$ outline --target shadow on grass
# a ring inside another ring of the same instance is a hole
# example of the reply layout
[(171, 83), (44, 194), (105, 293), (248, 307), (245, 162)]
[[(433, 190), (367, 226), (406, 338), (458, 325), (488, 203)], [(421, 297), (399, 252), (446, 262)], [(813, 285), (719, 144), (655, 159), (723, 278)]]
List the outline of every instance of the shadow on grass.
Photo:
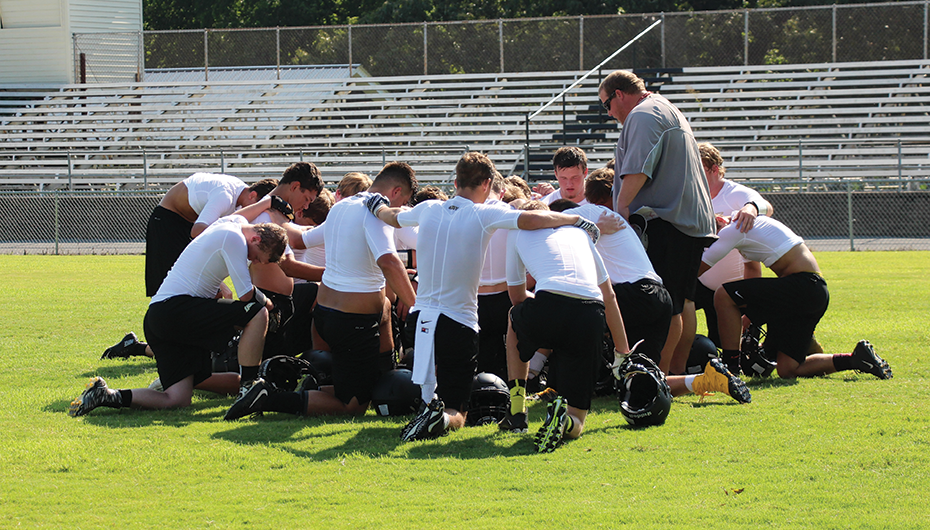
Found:
[(754, 390), (760, 390), (770, 388), (776, 388), (794, 386), (798, 384), (798, 379), (785, 379), (778, 377), (760, 378), (756, 377), (745, 382), (746, 386)]
[[(183, 427), (193, 423), (209, 422), (222, 420), (225, 410), (232, 402), (232, 398), (202, 391), (195, 391), (195, 396), (190, 406), (182, 408), (164, 409), (143, 409), (98, 407), (85, 416), (79, 417), (81, 421), (97, 426), (117, 428), (127, 428), (161, 426)], [(47, 405), (41, 409), (48, 413), (59, 413), (67, 416), (71, 400), (58, 400)], [(75, 390), (74, 397), (80, 397), (83, 387)]]
[(103, 365), (93, 371), (87, 371), (77, 377), (87, 380), (95, 376), (99, 376), (108, 379), (141, 375), (147, 373), (152, 373), (157, 368), (154, 359), (144, 358), (137, 358), (137, 360), (119, 360), (119, 364)]

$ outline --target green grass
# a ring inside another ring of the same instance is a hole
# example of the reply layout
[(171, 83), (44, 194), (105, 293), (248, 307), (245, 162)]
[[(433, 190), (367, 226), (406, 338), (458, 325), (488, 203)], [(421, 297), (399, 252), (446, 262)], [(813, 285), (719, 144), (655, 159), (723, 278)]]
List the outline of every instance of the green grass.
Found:
[[(752, 381), (753, 404), (741, 406), (724, 396), (677, 398), (665, 426), (641, 430), (627, 428), (614, 398), (596, 399), (583, 436), (548, 455), (533, 455), (529, 436), (503, 436), (492, 426), (465, 429), (437, 441), (400, 444), (396, 436), (405, 419), (380, 419), (372, 413), (358, 419), (304, 419), (270, 413), (262, 419), (227, 423), (221, 420), (232, 399), (198, 392), (189, 409), (166, 411), (98, 410), (81, 419), (70, 418), (65, 410), (90, 376), (101, 375), (115, 388), (146, 386), (157, 376), (151, 359), (99, 360), (100, 352), (130, 330), (140, 331), (147, 300), (143, 295), (141, 256), (0, 256), (0, 367), (0, 469), (0, 527), (87, 527), (438, 528), (457, 527), (480, 528), (925, 528), (930, 496), (930, 408), (927, 399), (930, 252), (817, 254), (831, 290), (831, 305), (816, 334), (828, 351), (849, 351), (859, 338), (869, 338), (895, 371), (891, 382), (852, 373), (795, 381)], [(530, 408), (531, 430), (542, 422), (542, 406)]]

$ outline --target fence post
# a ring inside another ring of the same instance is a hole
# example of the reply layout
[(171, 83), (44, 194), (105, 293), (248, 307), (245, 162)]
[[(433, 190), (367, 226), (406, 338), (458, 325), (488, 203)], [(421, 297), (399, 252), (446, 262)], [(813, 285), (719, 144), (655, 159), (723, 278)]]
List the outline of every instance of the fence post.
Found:
[(500, 73), (504, 73), (505, 69), (504, 52), (503, 19), (498, 19), (499, 35), (499, 44), (500, 66)]
[(798, 142), (799, 153), (798, 155), (799, 165), (799, 180), (803, 178), (803, 151), (802, 142), (800, 139)]
[(204, 28), (204, 61), (205, 77), (205, 81), (208, 81), (208, 71), (209, 67), (208, 50), (208, 34), (209, 30)]
[(661, 18), (662, 22), (660, 32), (661, 30), (661, 48), (662, 68), (666, 68), (666, 40), (665, 36), (666, 34), (665, 30), (666, 22), (666, 17), (664, 12), (661, 12)]
[(897, 140), (898, 160), (898, 168), (899, 190), (901, 186), (901, 180), (903, 177), (903, 170), (902, 149), (901, 140), (899, 139)]
[(925, 1), (924, 10), (924, 37), (923, 58), (926, 60), (928, 57), (928, 9), (930, 9), (930, 0)]
[(524, 180), (528, 180), (529, 175), (530, 153), (530, 115), (528, 112), (525, 119), (525, 135), (524, 158)]
[(143, 162), (143, 169), (144, 189), (146, 190), (148, 189), (147, 180), (147, 172), (148, 168), (147, 159), (147, 153), (144, 146), (142, 150)]
[(73, 163), (70, 148), (67, 152), (68, 174), (68, 186), (69, 190), (73, 190), (72, 176), (73, 170)]
[(832, 8), (832, 62), (835, 63), (837, 62), (837, 40), (836, 36), (837, 22), (836, 18), (837, 16), (837, 5), (833, 3)]
[(579, 70), (584, 70), (584, 16), (580, 16), (579, 19)]
[(144, 35), (143, 31), (139, 31), (138, 61), (137, 68), (138, 73), (137, 78), (137, 82), (144, 82), (145, 74), (145, 68), (144, 39)]
[(744, 12), (744, 65), (748, 66), (749, 64), (749, 11), (747, 8)]
[(280, 27), (276, 27), (276, 62), (277, 76), (277, 80), (281, 80), (280, 74), (281, 70), (280, 49)]
[(59, 204), (60, 190), (56, 190), (54, 193), (54, 233), (55, 251), (55, 255), (59, 255)]
[(224, 152), (224, 151), (221, 147), (220, 151), (221, 163), (220, 172), (225, 174), (226, 172), (225, 163)]
[(854, 241), (853, 220), (853, 211), (852, 188), (850, 180), (846, 180), (847, 190), (848, 218), (848, 227), (850, 246), (850, 251), (855, 251)]
[(352, 77), (353, 60), (352, 49), (352, 26), (348, 24), (348, 61), (349, 77)]
[(425, 21), (423, 24), (423, 65), (424, 69), (423, 74), (428, 76), (428, 52), (427, 29), (427, 24)]

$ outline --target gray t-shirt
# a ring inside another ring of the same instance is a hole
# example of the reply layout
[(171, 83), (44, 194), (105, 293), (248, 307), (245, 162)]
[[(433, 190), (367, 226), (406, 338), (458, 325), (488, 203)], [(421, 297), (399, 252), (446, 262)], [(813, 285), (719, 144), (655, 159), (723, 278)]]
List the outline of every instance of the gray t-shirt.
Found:
[(662, 96), (650, 95), (632, 110), (624, 123), (615, 153), (616, 167), (613, 194), (615, 206), (624, 175), (644, 173), (648, 179), (631, 203), (629, 209), (632, 214), (644, 207), (650, 209), (660, 218), (669, 222), (686, 235), (693, 237), (715, 236), (714, 214), (697, 144), (690, 126), (681, 112)]

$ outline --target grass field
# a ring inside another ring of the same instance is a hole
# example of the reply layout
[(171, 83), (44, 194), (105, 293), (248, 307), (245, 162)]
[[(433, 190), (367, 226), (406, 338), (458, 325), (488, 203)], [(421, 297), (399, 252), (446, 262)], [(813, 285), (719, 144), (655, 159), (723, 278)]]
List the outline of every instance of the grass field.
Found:
[[(199, 392), (189, 409), (166, 411), (97, 410), (80, 420), (67, 416), (68, 405), (92, 375), (102, 375), (115, 388), (146, 386), (157, 376), (153, 360), (99, 360), (100, 353), (129, 330), (140, 332), (144, 308), (141, 256), (1, 256), (0, 325), (0, 464), (6, 475), (0, 483), (0, 527), (341, 528), (927, 528), (930, 506), (930, 408), (927, 391), (930, 301), (930, 252), (817, 253), (831, 291), (831, 305), (816, 334), (828, 352), (849, 351), (859, 338), (868, 338), (895, 371), (890, 382), (848, 372), (810, 380), (752, 380), (753, 404), (741, 405), (724, 396), (678, 398), (665, 426), (641, 430), (628, 429), (614, 397), (596, 399), (583, 436), (547, 455), (535, 455), (529, 436), (502, 435), (492, 426), (465, 429), (435, 441), (400, 444), (397, 436), (405, 418), (305, 419), (273, 414), (229, 424), (221, 419), (232, 399)], [(545, 410), (539, 404), (530, 409), (530, 430), (539, 427)]]

